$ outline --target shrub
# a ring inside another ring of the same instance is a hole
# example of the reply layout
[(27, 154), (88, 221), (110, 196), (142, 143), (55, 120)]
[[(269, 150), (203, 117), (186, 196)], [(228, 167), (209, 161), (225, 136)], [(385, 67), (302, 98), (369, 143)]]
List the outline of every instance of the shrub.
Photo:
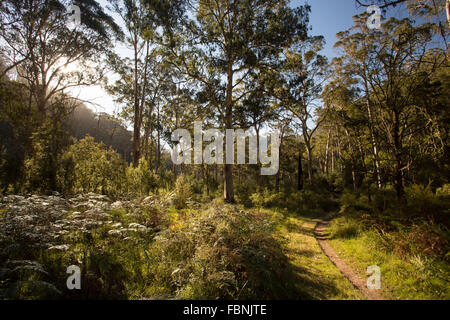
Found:
[(336, 209), (338, 203), (335, 201), (327, 194), (318, 193), (312, 190), (308, 190), (297, 191), (292, 193), (287, 196), (284, 196), (280, 194), (277, 195), (276, 200), (277, 206), (281, 208), (288, 208), (293, 211), (306, 210), (310, 211), (329, 212)]
[(256, 187), (252, 182), (248, 182), (250, 183), (236, 185), (235, 192), (235, 194), (237, 202), (243, 205), (248, 208), (253, 206), (253, 202), (250, 196), (256, 191)]
[[(126, 164), (116, 152), (112, 149), (107, 149), (103, 143), (96, 143), (92, 137), (88, 136), (74, 144), (62, 155), (66, 163), (73, 163), (73, 169), (66, 168), (60, 169), (58, 176), (58, 180), (63, 190), (71, 190), (76, 193), (80, 193), (93, 192), (117, 197), (122, 193), (122, 189), (125, 184), (125, 170)], [(68, 170), (73, 170), (73, 180), (66, 180)]]
[(437, 189), (436, 194), (437, 196), (442, 198), (446, 198), (450, 197), (450, 184), (444, 184), (443, 186)]
[(141, 158), (137, 167), (135, 169), (131, 163), (126, 170), (126, 185), (129, 196), (142, 196), (148, 195), (150, 191), (154, 191), (159, 184), (159, 179), (157, 174), (152, 170), (149, 167), (148, 161), (143, 158)]
[(348, 191), (345, 191), (342, 195), (340, 200), (341, 206), (341, 213), (347, 211), (360, 211), (371, 212), (372, 208), (369, 204), (367, 197)]
[[(406, 213), (411, 216), (419, 216), (432, 217), (443, 218), (439, 216), (445, 215), (445, 210), (448, 210), (450, 203), (445, 197), (441, 197), (434, 193), (433, 192), (430, 185), (425, 186), (421, 185), (412, 185), (412, 186), (405, 188), (405, 192), (407, 200), (407, 208)], [(443, 190), (441, 189), (440, 192), (445, 191)]]
[[(445, 195), (445, 187), (438, 192), (433, 193), (431, 186), (413, 185), (405, 188), (406, 204), (398, 201), (395, 192), (392, 188), (388, 188), (374, 192), (374, 201), (369, 202), (366, 196), (348, 192), (343, 193), (341, 200), (341, 213), (345, 213), (345, 219), (334, 231), (336, 237), (348, 238), (357, 235), (362, 232), (376, 234), (378, 237), (371, 237), (376, 240), (378, 245), (403, 257), (411, 257), (416, 255), (433, 257), (441, 259), (449, 259), (446, 255), (450, 244), (448, 214), (449, 202)], [(359, 224), (360, 228), (356, 228)]]
[(177, 179), (175, 185), (175, 195), (173, 200), (174, 204), (177, 209), (181, 209), (186, 207), (188, 201), (192, 197), (193, 193), (193, 186), (192, 181), (189, 177), (184, 174), (181, 174)]
[(253, 205), (258, 208), (270, 208), (276, 206), (278, 207), (283, 206), (284, 201), (283, 200), (283, 194), (281, 193), (273, 193), (266, 188), (265, 188), (263, 192), (257, 192), (250, 195), (250, 199)]
[(360, 225), (357, 220), (353, 219), (342, 219), (339, 223), (335, 223), (331, 224), (330, 233), (332, 238), (337, 238), (350, 239), (356, 237), (359, 233), (360, 235)]
[(179, 229), (174, 230), (168, 229), (157, 236), (155, 242), (149, 250), (151, 286), (149, 294), (155, 297), (194, 299), (273, 299), (289, 297), (290, 291), (288, 260), (283, 251), (281, 241), (275, 233), (275, 225), (262, 213), (247, 213), (228, 206), (221, 206), (221, 208), (215, 207), (203, 212), (189, 216)]

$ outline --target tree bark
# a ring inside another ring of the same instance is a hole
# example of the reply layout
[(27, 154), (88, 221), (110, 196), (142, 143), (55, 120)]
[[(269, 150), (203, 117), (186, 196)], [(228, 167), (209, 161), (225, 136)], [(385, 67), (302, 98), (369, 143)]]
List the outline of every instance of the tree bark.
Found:
[(139, 163), (140, 153), (140, 129), (141, 131), (140, 122), (140, 107), (139, 103), (138, 80), (138, 56), (137, 39), (137, 35), (135, 32), (134, 47), (134, 89), (133, 87), (134, 93), (134, 118), (133, 139), (133, 143), (132, 147), (133, 155), (133, 167), (137, 167)]
[(157, 109), (157, 126), (158, 124), (157, 131), (157, 155), (156, 168), (159, 169), (161, 161), (161, 139), (160, 120), (160, 108), (158, 104)]
[(329, 173), (329, 166), (328, 168), (329, 158), (329, 147), (330, 143), (331, 129), (328, 132), (327, 139), (326, 150), (325, 159), (324, 172), (327, 177)]
[(301, 150), (299, 150), (298, 161), (298, 184), (297, 189), (298, 191), (302, 191), (304, 186), (303, 185), (303, 176), (302, 159), (302, 154)]
[(447, 22), (450, 28), (450, 0), (447, 0), (446, 3), (446, 10)]
[[(232, 95), (233, 85), (233, 75), (232, 64), (230, 61), (228, 64), (227, 80), (226, 103), (225, 126), (226, 129), (233, 129), (232, 115), (233, 109), (233, 99)], [(233, 164), (229, 164), (225, 163), (224, 168), (224, 200), (228, 202), (234, 202), (233, 173)]]
[(375, 136), (374, 127), (373, 116), (371, 104), (369, 96), (369, 90), (366, 78), (364, 81), (366, 94), (367, 98), (366, 97), (367, 108), (369, 123), (369, 128), (375, 162), (375, 170), (377, 187), (380, 189), (382, 188), (381, 170), (381, 166), (379, 157), (378, 146)]
[(307, 153), (307, 162), (308, 174), (309, 184), (312, 185), (313, 181), (313, 174), (312, 161), (313, 163), (312, 157), (312, 153), (311, 138), (312, 138), (308, 133), (308, 131), (306, 121), (302, 121), (302, 128), (304, 141)]
[(395, 110), (394, 113), (394, 124), (393, 131), (394, 144), (395, 164), (395, 178), (396, 192), (398, 200), (403, 200), (404, 196), (403, 176), (402, 171), (402, 158), (401, 160), (402, 154), (401, 149), (400, 126), (400, 121), (399, 116), (400, 118), (399, 112)]
[(262, 186), (262, 181), (261, 170), (260, 153), (259, 155), (260, 149), (260, 129), (258, 124), (254, 124), (256, 125), (254, 127), (256, 132), (257, 146), (256, 148), (257, 152), (257, 170), (256, 175), (257, 175), (256, 179), (258, 183), (259, 186)]
[[(280, 187), (281, 171), (281, 160), (280, 163), (278, 171), (276, 175), (276, 184), (275, 188), (278, 193), (280, 191)], [(280, 138), (279, 151), (279, 158), (280, 160), (282, 155), (282, 151), (283, 137), (283, 131)]]

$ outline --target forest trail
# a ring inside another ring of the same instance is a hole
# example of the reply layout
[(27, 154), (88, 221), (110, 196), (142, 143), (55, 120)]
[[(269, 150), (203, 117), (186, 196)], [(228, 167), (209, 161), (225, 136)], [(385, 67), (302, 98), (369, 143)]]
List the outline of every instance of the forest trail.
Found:
[(329, 259), (348, 280), (357, 288), (370, 300), (385, 300), (376, 290), (372, 290), (367, 288), (365, 279), (361, 277), (346, 263), (340, 258), (329, 244), (328, 245), (327, 239), (328, 235), (327, 231), (327, 227), (329, 223), (329, 219), (322, 219), (316, 223), (314, 230), (314, 235), (319, 245), (323, 252)]
[(316, 240), (314, 232), (316, 224), (321, 221), (320, 219), (307, 217), (289, 216), (283, 224), (283, 233), (288, 241), (287, 248), (287, 254), (294, 269), (296, 279), (293, 279), (299, 292), (308, 299), (356, 299), (361, 300), (368, 298), (354, 287), (350, 281), (339, 270), (324, 253)]

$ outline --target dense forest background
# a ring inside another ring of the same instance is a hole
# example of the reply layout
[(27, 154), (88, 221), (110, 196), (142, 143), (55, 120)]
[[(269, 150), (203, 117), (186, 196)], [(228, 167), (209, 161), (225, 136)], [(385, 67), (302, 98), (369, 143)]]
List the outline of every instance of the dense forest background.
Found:
[[(298, 288), (288, 288), (292, 276), (277, 225), (286, 220), (272, 212), (288, 216), (307, 212), (307, 217), (341, 212), (331, 230), (335, 237), (371, 243), (383, 252), (392, 252), (427, 275), (418, 297), (448, 298), (449, 184), (450, 75), (448, 42), (450, 14), (449, 1), (356, 1), (362, 8), (376, 3), (384, 10), (381, 28), (368, 28), (369, 13), (354, 16), (354, 26), (337, 34), (339, 56), (331, 60), (321, 54), (324, 38), (310, 35), (309, 5), (292, 6), (285, 0), (109, 1), (107, 8), (95, 0), (72, 2), (81, 8), (81, 24), (68, 24), (70, 0), (4, 0), (0, 4), (0, 191), (2, 195), (0, 277), (3, 296), (34, 298), (62, 291), (66, 263), (81, 262), (90, 284), (80, 295), (91, 298), (140, 298), (150, 296), (164, 298), (290, 298)], [(280, 134), (278, 174), (271, 176), (260, 175), (261, 161), (251, 165), (214, 164), (176, 165), (171, 162), (172, 132), (179, 127), (194, 131), (194, 121), (201, 121), (204, 128), (252, 130), (259, 141), (272, 130)], [(96, 113), (89, 108), (90, 103), (71, 94), (71, 89), (101, 84), (121, 108), (116, 114)], [(402, 5), (409, 18), (388, 18), (393, 5)], [(108, 235), (126, 235), (141, 246), (111, 241)], [(189, 234), (191, 227), (205, 232), (205, 238)], [(123, 57), (116, 46), (125, 46), (130, 54)], [(137, 265), (144, 258), (147, 270)], [(348, 241), (334, 244), (345, 249)], [(47, 286), (36, 291), (36, 282)], [(317, 298), (302, 291), (301, 297)], [(20, 271), (13, 265), (22, 260)], [(120, 254), (128, 249), (128, 257)]]

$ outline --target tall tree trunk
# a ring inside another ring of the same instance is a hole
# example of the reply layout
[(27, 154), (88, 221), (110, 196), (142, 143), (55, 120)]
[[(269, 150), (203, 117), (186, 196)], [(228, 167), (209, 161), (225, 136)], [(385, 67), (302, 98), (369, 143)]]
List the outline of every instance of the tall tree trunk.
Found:
[[(343, 161), (340, 161), (339, 169), (341, 173), (342, 181), (342, 188), (345, 189), (346, 185), (346, 167), (343, 163)], [(342, 158), (342, 153), (339, 135), (337, 138), (338, 144), (338, 150), (337, 148), (338, 156), (338, 160), (341, 160)]]
[(381, 166), (379, 156), (379, 150), (377, 141), (375, 136), (374, 127), (373, 115), (370, 98), (369, 97), (369, 90), (367, 82), (365, 79), (364, 86), (365, 84), (367, 110), (369, 122), (369, 128), (372, 145), (374, 157), (375, 159), (375, 170), (377, 187), (380, 189), (382, 188), (381, 170)]
[(335, 170), (335, 153), (333, 148), (331, 151), (331, 171), (334, 172)]
[(327, 141), (326, 148), (325, 159), (325, 163), (324, 167), (325, 175), (328, 176), (329, 172), (329, 166), (328, 168), (329, 158), (329, 147), (330, 143), (331, 129), (328, 130)]
[(260, 168), (261, 170), (260, 153), (260, 129), (257, 123), (254, 127), (256, 132), (257, 145), (256, 149), (257, 153), (257, 169), (256, 173), (257, 177), (256, 178), (258, 185), (258, 186), (262, 187), (262, 178)]
[(309, 180), (309, 184), (312, 185), (313, 181), (313, 171), (312, 164), (313, 160), (312, 159), (312, 155), (311, 136), (309, 136), (306, 121), (302, 121), (302, 131), (308, 159), (307, 160), (308, 176)]
[[(276, 184), (275, 188), (278, 193), (280, 191), (280, 187), (281, 171), (281, 161), (278, 162), (280, 162), (278, 171), (276, 175)], [(280, 138), (279, 151), (279, 158), (280, 160), (282, 155), (282, 151), (283, 137), (283, 131)]]
[(351, 167), (352, 167), (352, 174), (353, 188), (356, 193), (357, 190), (357, 186), (356, 175), (353, 164)]
[(202, 164), (202, 167), (204, 167), (205, 173), (205, 180), (207, 192), (207, 196), (211, 195), (210, 194), (210, 190), (209, 173), (209, 166), (204, 164)]
[(312, 184), (313, 180), (313, 176), (312, 159), (312, 148), (310, 144), (310, 141), (307, 142), (309, 143), (305, 143), (307, 152), (307, 157), (308, 157), (307, 161), (308, 173), (309, 184)]
[(400, 131), (400, 121), (399, 116), (400, 118), (399, 112), (395, 110), (394, 113), (394, 122), (393, 133), (394, 143), (395, 165), (395, 178), (396, 192), (398, 200), (404, 200), (404, 189), (403, 182), (402, 165), (402, 161), (401, 156), (402, 158)]
[(158, 127), (157, 132), (157, 168), (161, 167), (160, 166), (161, 160), (161, 140), (160, 121), (160, 108), (158, 103), (157, 110), (157, 123)]
[(299, 150), (298, 161), (298, 181), (297, 190), (299, 191), (303, 190), (303, 176), (302, 159), (302, 154), (301, 150)]
[(356, 159), (355, 161), (353, 155), (356, 155), (358, 151), (355, 146), (347, 129), (348, 128), (344, 128), (345, 133), (349, 142), (349, 146), (352, 154), (350, 161), (351, 170), (352, 176), (353, 188), (355, 192), (356, 192), (358, 188), (357, 185), (355, 168), (357, 163)]
[(142, 149), (144, 154), (143, 155), (146, 161), (148, 162), (149, 160), (149, 129), (147, 125), (144, 131), (144, 139), (140, 142), (142, 142)]
[(47, 115), (46, 97), (47, 93), (47, 86), (43, 84), (42, 83), (37, 90), (37, 109), (38, 111), (37, 116), (37, 120), (39, 125), (43, 125)]
[(133, 143), (132, 147), (133, 155), (133, 167), (137, 167), (139, 163), (140, 153), (140, 132), (141, 128), (140, 123), (140, 111), (138, 83), (138, 60), (137, 35), (135, 32), (134, 47), (134, 89), (133, 87), (134, 93), (134, 118), (133, 139)]
[[(365, 154), (360, 138), (358, 138), (358, 146), (361, 159), (361, 163), (362, 163), (364, 178), (367, 177), (368, 173), (368, 170), (365, 161)], [(368, 183), (367, 186), (367, 193), (369, 202), (371, 202), (371, 196), (370, 183)], [(364, 182), (364, 179), (363, 180)]]
[(450, 0), (447, 0), (446, 3), (446, 10), (447, 22), (450, 28)]
[[(230, 61), (228, 64), (227, 88), (226, 95), (226, 104), (225, 125), (225, 129), (233, 129), (232, 115), (233, 109), (233, 99), (232, 95), (233, 85), (233, 75), (232, 64)], [(224, 197), (225, 201), (230, 202), (234, 202), (233, 174), (233, 164), (229, 164), (225, 163), (224, 168)]]

